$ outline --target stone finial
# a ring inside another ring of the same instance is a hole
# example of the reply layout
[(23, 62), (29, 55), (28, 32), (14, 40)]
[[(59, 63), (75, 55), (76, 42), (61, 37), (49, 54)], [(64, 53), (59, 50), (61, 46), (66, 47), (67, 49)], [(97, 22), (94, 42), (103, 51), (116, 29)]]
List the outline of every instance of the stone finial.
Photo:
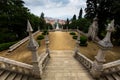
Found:
[(114, 20), (112, 20), (110, 24), (108, 26), (106, 30), (107, 30), (107, 33), (104, 39), (98, 42), (99, 45), (106, 48), (110, 48), (113, 47), (113, 46), (110, 39), (111, 35), (111, 31), (112, 33), (115, 29), (114, 28)]
[(34, 50), (38, 48), (40, 46), (38, 44), (34, 39), (32, 35), (32, 31), (33, 31), (32, 27), (28, 19), (27, 28), (27, 32), (29, 32), (29, 39), (30, 39), (28, 44), (28, 48), (31, 50)]
[(114, 20), (112, 20), (110, 24), (108, 26), (106, 30), (111, 32), (115, 31), (114, 24)]
[(28, 19), (27, 24), (27, 32), (32, 32), (33, 30), (31, 25)]

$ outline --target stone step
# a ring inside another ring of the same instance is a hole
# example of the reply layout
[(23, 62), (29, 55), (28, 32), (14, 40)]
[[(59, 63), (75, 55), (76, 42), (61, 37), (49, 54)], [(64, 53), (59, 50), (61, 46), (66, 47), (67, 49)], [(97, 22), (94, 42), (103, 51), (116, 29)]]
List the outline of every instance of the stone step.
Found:
[(30, 75), (23, 74), (15, 72), (13, 72), (6, 70), (0, 69), (0, 80), (39, 80), (41, 79), (36, 79)]
[(22, 74), (17, 74), (14, 80), (21, 80), (22, 78)]
[(25, 74), (22, 78), (22, 80), (28, 80), (28, 76), (25, 76)]
[(115, 80), (112, 75), (106, 75), (106, 78), (109, 80)]
[(10, 73), (10, 74), (7, 78), (6, 80), (14, 80), (16, 76), (16, 73)]
[(0, 70), (0, 75), (2, 75), (4, 71), (5, 70)]
[(0, 77), (0, 80), (6, 80), (7, 78), (10, 74), (10, 72), (6, 71), (4, 71)]
[(120, 76), (116, 73), (111, 75), (113, 76), (115, 80), (120, 80)]
[(101, 77), (99, 80), (107, 80), (105, 77)]

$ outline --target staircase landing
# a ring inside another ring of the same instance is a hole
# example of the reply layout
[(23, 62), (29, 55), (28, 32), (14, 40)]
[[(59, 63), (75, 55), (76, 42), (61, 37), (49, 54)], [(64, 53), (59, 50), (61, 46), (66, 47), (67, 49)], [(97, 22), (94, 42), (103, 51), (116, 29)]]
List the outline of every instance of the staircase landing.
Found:
[(93, 78), (91, 77), (86, 69), (73, 57), (74, 53), (71, 51), (52, 51), (50, 55), (51, 55), (51, 58), (46, 67), (43, 73), (43, 76), (42, 80), (93, 80)]

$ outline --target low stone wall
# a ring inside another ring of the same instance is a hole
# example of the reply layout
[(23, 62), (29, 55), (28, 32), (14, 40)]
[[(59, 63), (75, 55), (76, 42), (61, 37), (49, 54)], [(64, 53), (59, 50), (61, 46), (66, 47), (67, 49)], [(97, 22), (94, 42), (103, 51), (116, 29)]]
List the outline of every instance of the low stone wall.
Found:
[(82, 65), (90, 71), (92, 67), (93, 63), (93, 61), (92, 61), (85, 56), (78, 52), (79, 53), (77, 53), (73, 56), (82, 64), (84, 64)]
[[(9, 47), (8, 52), (10, 52), (14, 50), (20, 46), (24, 43), (29, 39), (29, 37), (25, 37), (25, 38), (13, 45)], [(33, 33), (33, 36), (37, 34), (39, 31), (35, 31), (37, 32)]]

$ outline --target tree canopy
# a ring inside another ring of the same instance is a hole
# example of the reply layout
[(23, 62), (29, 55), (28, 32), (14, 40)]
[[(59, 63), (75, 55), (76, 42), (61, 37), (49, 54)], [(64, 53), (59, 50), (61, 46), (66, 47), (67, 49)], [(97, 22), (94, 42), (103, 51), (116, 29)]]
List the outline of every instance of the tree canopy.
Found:
[(117, 45), (119, 43), (120, 46), (120, 36), (119, 38), (115, 38), (119, 36), (117, 35), (120, 35), (120, 33), (118, 33), (120, 29), (119, 25), (120, 27), (120, 0), (88, 0), (86, 1), (87, 5), (87, 8), (85, 9), (86, 13), (85, 17), (90, 20), (92, 21), (95, 16), (97, 16), (98, 20), (98, 29), (99, 27), (98, 34), (99, 38), (103, 39), (102, 38), (106, 35), (101, 35), (106, 32), (105, 31), (106, 28), (108, 23), (113, 19), (115, 20), (115, 25), (116, 31), (114, 33), (112, 37), (114, 38), (112, 38), (116, 43), (117, 41)]
[(34, 30), (35, 31), (39, 28), (37, 27), (43, 24), (40, 24), (40, 20), (41, 21), (39, 17), (29, 12), (29, 9), (24, 6), (24, 1), (22, 0), (0, 0), (0, 37), (1, 35), (0, 39), (0, 43), (10, 42), (18, 40), (24, 38), (26, 36), (27, 36), (26, 28), (27, 24), (27, 20), (29, 19)]

